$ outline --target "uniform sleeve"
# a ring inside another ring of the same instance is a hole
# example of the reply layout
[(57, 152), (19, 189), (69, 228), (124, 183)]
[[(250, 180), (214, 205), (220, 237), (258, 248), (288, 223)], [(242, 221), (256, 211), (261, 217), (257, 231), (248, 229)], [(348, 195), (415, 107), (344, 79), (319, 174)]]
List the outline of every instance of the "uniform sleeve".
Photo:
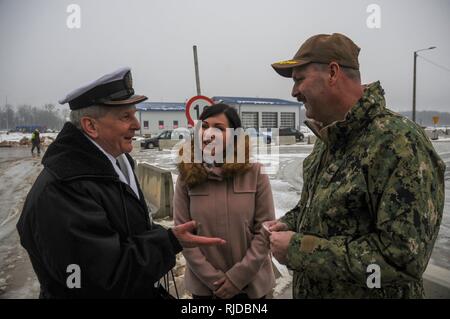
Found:
[(67, 271), (68, 265), (75, 264), (79, 266), (81, 278), (81, 289), (71, 289), (72, 296), (101, 298), (108, 297), (149, 296), (154, 283), (175, 266), (175, 254), (181, 250), (170, 231), (166, 230), (160, 226), (156, 226), (151, 230), (129, 237), (121, 237), (117, 231), (111, 226), (106, 213), (101, 205), (83, 191), (75, 188), (60, 188), (50, 184), (36, 201), (35, 214), (35, 221), (36, 229), (33, 233), (46, 268), (51, 272), (51, 276), (63, 286), (66, 286), (66, 282), (69, 275)]
[(366, 168), (366, 177), (375, 226), (373, 232), (357, 238), (342, 236), (331, 237), (327, 239), (300, 233), (293, 235), (288, 248), (288, 267), (300, 271), (305, 271), (310, 278), (321, 280), (346, 280), (366, 286), (367, 266), (374, 263), (380, 267), (382, 285), (402, 281), (420, 280), (429, 260), (437, 235), (442, 215), (444, 199), (444, 164), (434, 152), (431, 147), (427, 148), (419, 143), (408, 144), (404, 142), (388, 147), (376, 155)]
[(262, 174), (260, 170), (258, 177), (257, 188), (255, 198), (255, 208), (253, 224), (253, 228), (254, 236), (246, 253), (243, 259), (226, 272), (227, 276), (236, 287), (241, 290), (251, 282), (252, 282), (254, 278), (267, 258), (270, 248), (269, 238), (262, 233), (262, 223), (268, 221), (275, 219), (273, 198), (269, 179), (267, 174)]
[[(182, 253), (189, 264), (190, 269), (203, 284), (208, 287), (211, 291), (215, 290), (214, 282), (224, 277), (226, 275), (222, 271), (216, 268), (207, 260), (205, 256), (199, 248), (195, 247), (196, 248), (185, 248)], [(174, 206), (174, 221), (175, 225), (183, 224), (192, 220), (189, 211), (189, 197), (187, 187), (179, 176), (176, 185), (173, 204)]]
[(288, 226), (288, 230), (292, 231), (296, 231), (296, 221), (300, 212), (300, 200), (295, 207), (289, 211), (283, 216), (278, 220), (283, 223), (284, 223)]

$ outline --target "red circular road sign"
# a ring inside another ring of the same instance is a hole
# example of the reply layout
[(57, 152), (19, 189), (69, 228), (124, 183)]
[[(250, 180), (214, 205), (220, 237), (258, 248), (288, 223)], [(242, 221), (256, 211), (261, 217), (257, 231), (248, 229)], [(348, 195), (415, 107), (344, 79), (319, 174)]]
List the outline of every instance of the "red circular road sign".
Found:
[(191, 98), (186, 104), (185, 114), (188, 121), (188, 124), (192, 126), (194, 125), (194, 119), (197, 120), (202, 112), (203, 112), (204, 107), (209, 106), (214, 104), (214, 101), (208, 97), (200, 95)]

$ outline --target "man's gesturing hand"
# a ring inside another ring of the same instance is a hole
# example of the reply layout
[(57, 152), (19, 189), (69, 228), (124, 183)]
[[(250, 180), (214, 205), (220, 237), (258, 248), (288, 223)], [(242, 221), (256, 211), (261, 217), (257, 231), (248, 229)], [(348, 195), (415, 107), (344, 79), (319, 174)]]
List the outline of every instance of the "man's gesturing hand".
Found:
[(196, 229), (196, 221), (189, 221), (189, 222), (175, 226), (175, 227), (171, 228), (173, 234), (178, 240), (183, 248), (191, 248), (199, 246), (214, 245), (218, 245), (225, 244), (225, 240), (218, 238), (207, 237), (194, 235), (192, 232)]

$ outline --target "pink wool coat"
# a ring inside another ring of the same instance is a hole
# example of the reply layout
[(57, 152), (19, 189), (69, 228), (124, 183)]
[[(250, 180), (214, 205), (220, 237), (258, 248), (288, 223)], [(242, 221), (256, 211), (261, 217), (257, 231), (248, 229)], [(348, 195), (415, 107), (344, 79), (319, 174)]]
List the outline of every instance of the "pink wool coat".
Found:
[(183, 254), (186, 260), (185, 286), (187, 290), (196, 295), (205, 296), (214, 294), (214, 282), (226, 276), (234, 285), (251, 298), (260, 298), (270, 293), (275, 284), (275, 280), (269, 250), (269, 238), (262, 228), (263, 222), (275, 219), (273, 199), (268, 176), (262, 173), (260, 164), (226, 164), (220, 168), (213, 168), (218, 174), (210, 173), (200, 164), (187, 164), (179, 164), (180, 176), (177, 181), (174, 199), (174, 219), (176, 225), (193, 220), (197, 221), (197, 234), (202, 236), (219, 237), (226, 240), (226, 245), (184, 249)]

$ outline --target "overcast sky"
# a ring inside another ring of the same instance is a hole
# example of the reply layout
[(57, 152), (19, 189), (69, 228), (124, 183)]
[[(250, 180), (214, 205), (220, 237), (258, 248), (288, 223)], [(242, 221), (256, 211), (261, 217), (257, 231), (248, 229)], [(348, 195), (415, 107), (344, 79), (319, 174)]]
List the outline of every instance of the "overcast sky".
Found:
[[(353, 39), (361, 47), (360, 62), (363, 83), (379, 80), (385, 89), (389, 107), (395, 110), (410, 110), (412, 102), (413, 51), (431, 46), (437, 49), (418, 53), (430, 61), (418, 58), (417, 110), (450, 111), (450, 0), (382, 0), (313, 0), (126, 0), (46, 0), (36, 1), (14, 0), (0, 0), (0, 106), (5, 104), (5, 96), (12, 105), (55, 103), (73, 89), (122, 66), (132, 67), (136, 92), (147, 95), (150, 101), (180, 102), (196, 94), (192, 47), (195, 43), (198, 47), (202, 93), (209, 96), (215, 95), (282, 98), (292, 100), (291, 93), (292, 80), (279, 77), (269, 65), (273, 62), (292, 57), (304, 40), (315, 34), (341, 32)], [(77, 3), (81, 9), (81, 29), (67, 28), (67, 6)], [(366, 19), (372, 14), (365, 11), (370, 4), (376, 4), (380, 7), (381, 28), (368, 28)]]

